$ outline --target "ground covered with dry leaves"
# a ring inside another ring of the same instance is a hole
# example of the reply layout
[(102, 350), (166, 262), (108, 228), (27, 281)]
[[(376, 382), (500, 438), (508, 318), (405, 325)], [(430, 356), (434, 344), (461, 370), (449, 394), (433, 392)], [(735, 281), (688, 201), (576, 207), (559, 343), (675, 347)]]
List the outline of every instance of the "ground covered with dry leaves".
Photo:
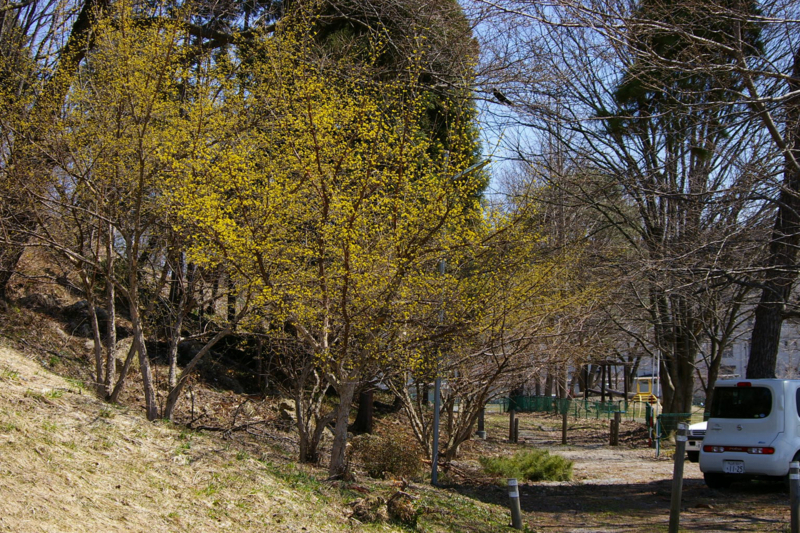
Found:
[[(545, 532), (647, 532), (668, 530), (672, 480), (674, 469), (673, 448), (664, 448), (656, 457), (656, 451), (648, 446), (648, 433), (642, 424), (623, 421), (621, 429), (621, 446), (608, 446), (609, 432), (607, 420), (569, 419), (568, 445), (561, 445), (561, 418), (553, 415), (522, 414), (520, 424), (520, 446), (543, 448), (574, 461), (574, 479), (570, 482), (527, 483), (521, 487), (521, 506), (525, 515), (525, 522), (531, 530)], [(789, 498), (781, 485), (761, 482), (734, 485), (723, 491), (706, 488), (697, 463), (685, 462), (681, 520), (681, 530), (711, 532), (746, 531), (789, 531)], [(479, 454), (508, 453), (506, 417), (497, 415), (490, 418), (489, 437), (486, 443), (474, 442), (467, 446), (468, 459), (462, 462), (463, 482), (457, 485), (459, 492), (488, 501), (504, 502), (507, 497), (504, 489), (493, 486), (488, 479), (482, 486), (476, 459)]]

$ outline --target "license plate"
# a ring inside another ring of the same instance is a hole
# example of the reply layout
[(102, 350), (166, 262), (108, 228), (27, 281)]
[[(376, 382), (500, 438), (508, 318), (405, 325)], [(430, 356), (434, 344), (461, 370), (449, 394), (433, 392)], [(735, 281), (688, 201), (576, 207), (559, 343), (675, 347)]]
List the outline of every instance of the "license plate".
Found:
[(745, 466), (743, 461), (723, 461), (723, 469), (724, 473), (731, 474), (745, 474)]

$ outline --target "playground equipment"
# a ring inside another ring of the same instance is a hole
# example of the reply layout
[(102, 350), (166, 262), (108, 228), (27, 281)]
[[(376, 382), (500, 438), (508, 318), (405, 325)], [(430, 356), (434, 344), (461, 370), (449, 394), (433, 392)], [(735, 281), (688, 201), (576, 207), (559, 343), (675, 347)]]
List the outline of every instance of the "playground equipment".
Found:
[(653, 404), (657, 403), (658, 399), (654, 393), (655, 389), (654, 384), (655, 378), (651, 376), (635, 377), (636, 391), (632, 399), (635, 402), (643, 402)]

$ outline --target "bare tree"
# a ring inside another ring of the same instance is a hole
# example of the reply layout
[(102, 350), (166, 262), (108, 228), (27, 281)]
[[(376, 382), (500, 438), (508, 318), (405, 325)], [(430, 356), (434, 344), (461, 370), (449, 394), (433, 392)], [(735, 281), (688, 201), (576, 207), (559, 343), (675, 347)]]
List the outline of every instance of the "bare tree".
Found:
[[(745, 293), (733, 285), (749, 286), (760, 252), (757, 239), (778, 168), (765, 129), (755, 124), (749, 104), (737, 96), (745, 90), (746, 80), (736, 70), (738, 57), (730, 48), (741, 43), (752, 58), (759, 29), (748, 25), (738, 38), (730, 34), (735, 23), (715, 18), (721, 8), (735, 13), (735, 6), (682, 3), (573, 2), (566, 0), (547, 5), (522, 1), (477, 2), (504, 23), (515, 22), (515, 50), (502, 49), (497, 61), (512, 65), (502, 73), (508, 83), (504, 94), (516, 105), (503, 111), (525, 132), (512, 149), (535, 166), (549, 166), (545, 148), (555, 139), (576, 165), (593, 169), (594, 180), (574, 180), (566, 190), (572, 201), (593, 207), (627, 244), (629, 254), (618, 266), (627, 281), (627, 310), (641, 310), (629, 318), (646, 320), (650, 330), (637, 338), (642, 348), (661, 358), (666, 410), (684, 412), (690, 407), (696, 360), (708, 338), (708, 322), (722, 306), (739, 310)], [(717, 70), (696, 68), (698, 59), (717, 65)], [(509, 63), (516, 55), (531, 58), (524, 63)], [(643, 329), (627, 326), (632, 333)]]

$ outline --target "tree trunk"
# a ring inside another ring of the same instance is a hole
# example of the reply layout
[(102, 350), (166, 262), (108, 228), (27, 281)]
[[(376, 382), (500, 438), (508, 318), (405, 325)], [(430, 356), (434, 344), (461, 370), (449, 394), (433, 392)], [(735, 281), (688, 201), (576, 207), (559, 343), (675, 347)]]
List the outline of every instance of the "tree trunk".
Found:
[(768, 264), (761, 296), (755, 311), (755, 320), (751, 338), (751, 349), (746, 374), (747, 379), (774, 378), (785, 307), (797, 276), (797, 248), (800, 243), (800, 171), (797, 164), (800, 159), (800, 97), (796, 96), (800, 88), (800, 48), (795, 53), (793, 61), (793, 76), (789, 80), (789, 91), (795, 95), (785, 103), (787, 116), (788, 146), (784, 164), (784, 182), (779, 197), (778, 208), (770, 244)]
[(148, 420), (153, 421), (158, 418), (158, 410), (155, 395), (155, 390), (151, 371), (142, 322), (138, 305), (138, 285), (137, 278), (138, 274), (136, 261), (129, 261), (130, 272), (128, 276), (129, 281), (128, 296), (130, 311), (130, 317), (132, 326), (134, 341), (139, 356), (140, 370), (142, 381), (143, 392), (145, 397), (146, 415)]
[(88, 302), (90, 322), (92, 327), (96, 377), (95, 382), (95, 390), (99, 397), (104, 398), (106, 394), (105, 389), (105, 385), (103, 353), (103, 343), (101, 337), (100, 329), (94, 304), (94, 298), (90, 296)]
[(193, 371), (202, 360), (220, 340), (227, 336), (231, 331), (230, 327), (219, 332), (207, 343), (203, 347), (192, 359), (186, 366), (181, 374), (180, 378), (176, 382), (175, 386), (171, 387), (167, 400), (163, 417), (172, 421), (175, 408), (181, 393)]
[(149, 421), (155, 421), (158, 417), (158, 409), (155, 396), (155, 389), (146, 346), (143, 332), (141, 328), (141, 324), (137, 316), (138, 327), (134, 324), (134, 341), (137, 345), (137, 351), (139, 355), (140, 372), (142, 377), (142, 383), (145, 400), (146, 416)]
[[(43, 136), (37, 128), (52, 126), (52, 119), (60, 110), (79, 65), (91, 47), (90, 35), (95, 22), (108, 8), (109, 0), (85, 0), (74, 20), (64, 47), (60, 50), (55, 72), (48, 78), (30, 113), (25, 127), (14, 135), (16, 144), (6, 169), (18, 174), (13, 179), (17, 183), (35, 183), (52, 170), (39, 160), (37, 141)], [(3, 198), (0, 207), (0, 215), (4, 224), (5, 241), (0, 250), (0, 301), (7, 301), (10, 281), (16, 271), (30, 233), (39, 225), (32, 209), (17, 199)], [(27, 162), (21, 161), (18, 156), (32, 146), (35, 154), (26, 154), (37, 159)]]
[(182, 329), (184, 317), (185, 316), (183, 302), (175, 309), (177, 314), (175, 322), (171, 328), (168, 359), (169, 369), (168, 381), (170, 389), (176, 388), (177, 383), (177, 361), (178, 347), (180, 339), (180, 333)]
[(353, 433), (358, 434), (366, 433), (371, 434), (373, 430), (374, 398), (374, 393), (371, 389), (367, 391), (362, 391), (359, 395), (357, 416), (353, 426)]
[(229, 276), (228, 282), (227, 305), (227, 319), (229, 322), (233, 322), (235, 318), (236, 314), (236, 304), (235, 283), (233, 279)]
[(117, 403), (120, 395), (125, 385), (126, 379), (134, 358), (137, 353), (137, 343), (133, 342), (129, 350), (119, 376), (116, 384), (108, 399), (109, 402), (113, 403)]
[(169, 299), (175, 319), (169, 332), (169, 340), (168, 363), (169, 367), (168, 380), (169, 388), (174, 389), (177, 384), (177, 355), (183, 322), (185, 313), (184, 313), (186, 302), (186, 291), (183, 286), (184, 279), (183, 268), (183, 253), (178, 253), (172, 260), (172, 266), (170, 276), (170, 288)]
[(113, 393), (113, 385), (116, 374), (116, 344), (117, 340), (116, 331), (116, 293), (113, 281), (114, 277), (114, 228), (110, 223), (107, 230), (106, 239), (107, 268), (106, 277), (106, 308), (108, 319), (106, 337), (106, 358), (105, 381), (105, 390), (106, 398), (110, 398)]
[[(16, 272), (19, 261), (24, 251), (24, 244), (18, 244), (4, 243), (0, 252), (0, 301), (8, 301), (9, 293), (8, 294), (11, 278)], [(13, 239), (15, 231), (12, 229), (8, 231), (9, 236)], [(8, 213), (3, 213), (3, 218), (8, 218)], [(23, 231), (19, 234), (23, 235), (27, 232)], [(4, 206), (3, 211), (9, 210)], [(35, 224), (33, 221), (29, 224)]]
[(340, 399), (339, 405), (336, 412), (336, 424), (334, 432), (334, 438), (329, 469), (329, 476), (340, 476), (345, 474), (347, 469), (346, 454), (347, 431), (350, 411), (352, 404), (356, 386), (355, 382), (348, 381), (342, 383), (338, 388)]

